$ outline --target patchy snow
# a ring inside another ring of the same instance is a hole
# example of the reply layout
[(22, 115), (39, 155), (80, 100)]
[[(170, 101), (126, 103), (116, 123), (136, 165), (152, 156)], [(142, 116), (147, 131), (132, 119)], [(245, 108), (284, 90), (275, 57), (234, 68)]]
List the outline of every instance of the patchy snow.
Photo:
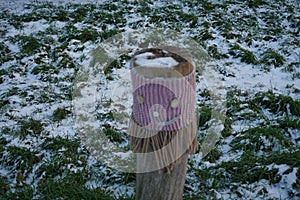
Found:
[(99, 0), (95, 1), (91, 0), (87, 0), (83, 1), (79, 0), (12, 0), (8, 1), (0, 1), (0, 10), (1, 12), (6, 11), (12, 12), (18, 14), (29, 13), (32, 11), (24, 8), (29, 4), (38, 4), (42, 5), (48, 3), (52, 3), (55, 5), (66, 5), (71, 3), (74, 4), (83, 4), (81, 5), (88, 4), (102, 4), (107, 0)]
[[(53, 44), (49, 44), (50, 50), (43, 51), (19, 60), (20, 44), (13, 41), (16, 35), (37, 35), (50, 27), (63, 31), (70, 22), (41, 20), (22, 23), (22, 28), (15, 28), (6, 18), (1, 18), (0, 25), (1, 36), (0, 41), (7, 45), (11, 53), (15, 58), (2, 64), (0, 68), (9, 71), (1, 85), (0, 96), (10, 104), (1, 107), (0, 127), (10, 127), (14, 131), (18, 129), (20, 120), (30, 118), (43, 121), (45, 125), (43, 138), (28, 136), (23, 139), (11, 134), (1, 134), (9, 143), (9, 145), (29, 149), (39, 149), (45, 138), (54, 138), (59, 136), (65, 138), (75, 138), (77, 133), (72, 115), (58, 122), (53, 122), (53, 112), (59, 108), (66, 108), (70, 110), (73, 102), (64, 96), (64, 88), (70, 86), (73, 82), (68, 80), (68, 75), (76, 73), (75, 69), (66, 68), (60, 69), (59, 75), (50, 73), (49, 77), (56, 77), (59, 81), (48, 82), (40, 80), (38, 75), (31, 74), (31, 70), (40, 64), (34, 63), (42, 57), (40, 61), (44, 65), (52, 64), (56, 66), (66, 58), (70, 58), (78, 64), (83, 64), (84, 57), (98, 45), (93, 41), (81, 42), (79, 38), (63, 41), (67, 47), (62, 51)], [(287, 19), (294, 17), (299, 21), (299, 1), (287, 1), (294, 6), (293, 16), (277, 7), (278, 13), (285, 18), (278, 20), (278, 26), (286, 30), (281, 36), (272, 36), (273, 32), (269, 34), (258, 32), (270, 28), (270, 22), (263, 16), (270, 11), (263, 6), (247, 10), (241, 7), (247, 3), (243, 2), (229, 5), (224, 18), (230, 17), (234, 14), (245, 16), (253, 16), (256, 20), (257, 24), (248, 30), (232, 30), (231, 32), (244, 38), (250, 37), (249, 44), (237, 37), (228, 39), (223, 35), (222, 26), (214, 26), (221, 21), (215, 18), (214, 13), (222, 13), (221, 7), (203, 17), (199, 10), (201, 6), (188, 6), (188, 2), (175, 1), (175, 5), (181, 8), (185, 14), (195, 14), (198, 24), (205, 22), (211, 26), (206, 30), (214, 37), (203, 42), (208, 46), (216, 46), (220, 54), (228, 54), (233, 44), (237, 44), (244, 49), (254, 53), (259, 60), (267, 49), (273, 49), (283, 55), (286, 61), (281, 67), (268, 66), (270, 70), (264, 70), (263, 64), (254, 65), (245, 63), (239, 58), (232, 57), (211, 61), (209, 67), (214, 67), (218, 73), (218, 80), (212, 81), (204, 74), (198, 74), (199, 81), (197, 87), (201, 92), (206, 88), (215, 88), (225, 100), (226, 90), (237, 89), (253, 95), (259, 92), (271, 91), (289, 96), (296, 100), (300, 100), (300, 78), (296, 76), (300, 71), (299, 61), (300, 55), (299, 34), (293, 34), (300, 30)], [(91, 97), (75, 103), (84, 110), (77, 110), (77, 114), (85, 114), (88, 110), (95, 118), (111, 114), (116, 119), (112, 120), (107, 118), (90, 122), (90, 127), (99, 128), (104, 125), (115, 127), (119, 130), (126, 132), (127, 125), (131, 110), (132, 100), (129, 75), (128, 61), (123, 68), (112, 70), (111, 75), (114, 80), (107, 80), (102, 70), (94, 77), (98, 78), (97, 87), (82, 85), (82, 95)], [(262, 199), (269, 198), (288, 199), (294, 183), (300, 180), (297, 174), (300, 168), (286, 165), (270, 164), (267, 169), (278, 169), (278, 173), (282, 178), (277, 184), (271, 184), (264, 179), (248, 185), (233, 183), (230, 187), (223, 190), (210, 190), (219, 199)], [(232, 135), (221, 139), (218, 149), (222, 154), (218, 160), (214, 163), (203, 161), (201, 153), (191, 156), (192, 170), (203, 170), (216, 167), (223, 162), (237, 161), (243, 156), (243, 151), (232, 151), (232, 141), (240, 133), (252, 128), (278, 120), (275, 114), (263, 108), (261, 114), (265, 118), (234, 120), (231, 125)], [(3, 14), (12, 13), (19, 15), (33, 12), (29, 4), (39, 5), (48, 2), (58, 5), (66, 6), (72, 4), (90, 4), (100, 5), (106, 1), (54, 0), (12, 0), (10, 1), (0, 1), (0, 10)], [(125, 25), (111, 23), (106, 25), (106, 30), (113, 30), (120, 25), (122, 31), (128, 32), (135, 28), (150, 27), (155, 27), (157, 23), (152, 21), (152, 16), (144, 15), (137, 11), (140, 5), (132, 5), (131, 10), (119, 17), (125, 19)], [(109, 191), (114, 191), (115, 196), (130, 195), (134, 194), (134, 187), (120, 183), (107, 186), (108, 179), (113, 179), (107, 168), (99, 167), (98, 174), (105, 174), (106, 181), (97, 177), (86, 184), (89, 188), (104, 187)], [(148, 59), (151, 53), (138, 55), (137, 64), (141, 66), (173, 67), (177, 65), (177, 61), (170, 57)], [(188, 37), (197, 37), (203, 33), (203, 25), (194, 28), (186, 27), (180, 27), (181, 33)], [(288, 128), (285, 133), (295, 147), (300, 147), (299, 129), (293, 128)], [(37, 186), (39, 179), (34, 175), (42, 163), (38, 163), (26, 179), (26, 183)], [(191, 185), (192, 193), (200, 190), (201, 186), (194, 171), (187, 175), (188, 179), (194, 181)], [(253, 110), (248, 109), (249, 104), (242, 104), (238, 107), (242, 110), (234, 114), (239, 115), (253, 114)], [(160, 26), (169, 27), (169, 22), (163, 11), (159, 12), (156, 20), (162, 20)], [(159, 1), (150, 4), (148, 8), (155, 9), (168, 6), (167, 2)], [(72, 162), (66, 166), (69, 171), (78, 172), (83, 168), (76, 167)], [(118, 152), (114, 154), (123, 159), (130, 157), (130, 152)], [(11, 172), (1, 165), (0, 176), (7, 177)], [(103, 33), (102, 27), (98, 26), (102, 19), (93, 23), (97, 31)], [(81, 31), (85, 26), (81, 21), (72, 25)], [(55, 51), (61, 53), (58, 59), (53, 64), (51, 59), (55, 56)], [(111, 50), (111, 58), (117, 47), (107, 45), (107, 50)], [(264, 135), (261, 139), (266, 146), (271, 142)], [(13, 95), (6, 97), (8, 91), (14, 92), (14, 86), (19, 90)], [(53, 38), (55, 42), (59, 41), (60, 35), (48, 35)], [(198, 102), (207, 101), (203, 97), (197, 94)], [(217, 125), (218, 133), (225, 128), (221, 125)], [(180, 23), (180, 15), (172, 16)], [(87, 165), (91, 166), (97, 163), (89, 160)], [(273, 150), (279, 150), (280, 146), (276, 144)], [(271, 40), (262, 40), (267, 36), (271, 36)], [(44, 159), (49, 158), (49, 154), (45, 152)], [(217, 5), (220, 1), (208, 1)], [(117, 1), (110, 4), (120, 6)], [(255, 152), (262, 156), (264, 151)], [(265, 196), (261, 195), (261, 191), (266, 191)], [(14, 185), (16, 182), (15, 178), (11, 178)], [(133, 51), (138, 49), (127, 46)], [(121, 145), (128, 146), (128, 141)], [(27, 98), (21, 96), (22, 91)], [(249, 140), (241, 140), (246, 144)], [(213, 183), (213, 178), (207, 182)], [(246, 23), (241, 19), (240, 24)], [(103, 92), (97, 94), (98, 89)], [(266, 98), (262, 101), (270, 101)], [(84, 126), (84, 123), (76, 125)], [(197, 134), (206, 134), (207, 132)]]
[(32, 34), (32, 33), (36, 33), (40, 31), (43, 31), (49, 27), (51, 25), (44, 19), (41, 20), (32, 22), (28, 22), (23, 24), (24, 27), (23, 28), (22, 33), (28, 36)]
[(279, 183), (277, 183), (274, 185), (265, 185), (265, 187), (267, 190), (270, 196), (280, 199), (289, 199), (289, 191), (292, 187), (293, 184), (296, 183), (297, 179), (296, 173), (297, 173), (298, 168), (292, 168), (292, 170), (290, 173), (286, 173), (289, 169), (290, 171), (290, 166), (284, 164), (280, 165), (276, 165), (272, 164), (273, 165), (266, 166), (270, 169), (278, 169), (278, 174), (282, 175), (282, 177)]
[(228, 87), (236, 87), (239, 89), (253, 93), (271, 91), (282, 94), (291, 96), (295, 99), (300, 99), (300, 93), (294, 93), (292, 89), (288, 89), (288, 85), (292, 85), (299, 89), (300, 85), (300, 79), (293, 79), (290, 73), (286, 73), (281, 70), (283, 69), (277, 68), (273, 69), (269, 72), (265, 72), (260, 69), (254, 68), (253, 65), (245, 65), (241, 66), (241, 64), (233, 62), (230, 66), (230, 70), (234, 73), (234, 77), (224, 77), (224, 84)]

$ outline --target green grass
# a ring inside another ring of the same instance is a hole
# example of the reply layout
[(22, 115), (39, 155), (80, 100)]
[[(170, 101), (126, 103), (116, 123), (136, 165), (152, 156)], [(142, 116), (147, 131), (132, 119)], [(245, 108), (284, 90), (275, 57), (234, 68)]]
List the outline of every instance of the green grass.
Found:
[(260, 62), (265, 66), (265, 70), (266, 68), (269, 72), (271, 66), (277, 67), (281, 67), (285, 62), (286, 61), (284, 57), (280, 54), (274, 50), (272, 49), (267, 49), (263, 54), (263, 56)]
[[(200, 127), (202, 129), (204, 127), (207, 128), (207, 124), (206, 123), (211, 119), (211, 108), (209, 106), (205, 105), (199, 105), (199, 107), (197, 111), (198, 119), (198, 127)], [(206, 124), (206, 127), (205, 126)]]
[(104, 74), (105, 74), (107, 79), (110, 80), (114, 80), (113, 76), (112, 75), (114, 69), (119, 69), (123, 67), (127, 61), (128, 61), (132, 58), (130, 56), (126, 54), (122, 54), (119, 58), (114, 60), (107, 65), (109, 66), (106, 66), (103, 70)]
[(104, 134), (107, 136), (110, 141), (119, 143), (124, 142), (124, 136), (122, 135), (125, 135), (116, 130), (112, 128), (106, 128), (104, 129), (103, 130)]
[(36, 38), (33, 36), (21, 36), (17, 39), (20, 40), (22, 50), (20, 51), (23, 53), (28, 56), (38, 52), (40, 51), (40, 49), (42, 46), (41, 42)]
[[(150, 1), (143, 2), (122, 0), (121, 2), (106, 2), (102, 4), (68, 4), (61, 6), (55, 4), (33, 2), (25, 6), (26, 13), (13, 14), (6, 11), (0, 14), (0, 17), (4, 24), (0, 31), (1, 38), (0, 47), (0, 86), (6, 90), (1, 91), (0, 107), (1, 123), (5, 124), (0, 133), (0, 167), (9, 174), (0, 176), (0, 199), (116, 199), (112, 193), (103, 189), (114, 185), (133, 186), (135, 178), (134, 174), (123, 173), (110, 169), (96, 171), (103, 167), (101, 163), (97, 163), (92, 168), (86, 159), (90, 156), (81, 144), (79, 139), (52, 135), (68, 135), (64, 128), (58, 133), (55, 128), (64, 127), (63, 120), (73, 117), (68, 107), (60, 106), (49, 113), (54, 104), (72, 101), (72, 85), (87, 49), (129, 28), (135, 29), (152, 26), (176, 30), (193, 38), (206, 49), (212, 58), (225, 63), (239, 62), (242, 66), (246, 64), (256, 68), (262, 68), (262, 73), (267, 73), (277, 67), (284, 73), (291, 74), (293, 80), (300, 78), (298, 60), (290, 61), (290, 55), (294, 55), (295, 49), (299, 46), (298, 31), (300, 25), (298, 11), (293, 3), (284, 1), (250, 0), (245, 2), (233, 0), (226, 0), (222, 2), (200, 0), (182, 1), (175, 4), (165, 4), (163, 9), (157, 7)], [(217, 199), (218, 194), (227, 191), (231, 198), (248, 198), (243, 189), (255, 194), (262, 199), (270, 199), (267, 189), (260, 183), (264, 179), (270, 187), (285, 183), (281, 176), (289, 174), (300, 166), (299, 139), (295, 136), (299, 133), (300, 102), (287, 95), (276, 94), (275, 90), (253, 94), (232, 88), (227, 88), (227, 111), (221, 139), (203, 160), (189, 162), (189, 175), (185, 189), (184, 199)], [(212, 116), (211, 96), (209, 90), (202, 90), (199, 94), (203, 102), (198, 104), (199, 145), (203, 135), (207, 129)], [(114, 60), (100, 73), (104, 73), (108, 81), (117, 80), (114, 74), (115, 70), (123, 67), (130, 58), (126, 53)], [(127, 142), (126, 136), (115, 127), (105, 126), (103, 131), (110, 141), (122, 145)], [(113, 101), (101, 102), (107, 110), (96, 115), (99, 122), (116, 121), (116, 110), (109, 110)], [(27, 33), (25, 27), (31, 22), (38, 22), (44, 19), (49, 26), (44, 30)], [(95, 62), (108, 61), (103, 49), (96, 49), (94, 52)], [(288, 190), (290, 197), (299, 195), (299, 184), (296, 180)], [(88, 189), (85, 184), (92, 179), (102, 183), (100, 188)], [(30, 106), (33, 116), (24, 116), (15, 110), (23, 109), (27, 111), (26, 106)], [(296, 85), (288, 83), (286, 89), (295, 94), (300, 93)], [(276, 167), (269, 167), (275, 164), (280, 165), (288, 165), (288, 169), (281, 174)], [(234, 130), (237, 124), (245, 125), (245, 130)], [(142, 44), (146, 46), (156, 42), (152, 38)], [(134, 199), (123, 194), (119, 199)], [(296, 176), (300, 180), (300, 170), (297, 169)], [(16, 98), (23, 99), (21, 103), (14, 100)], [(183, 13), (183, 6), (188, 6), (187, 10)], [(223, 160), (229, 155), (232, 160)], [(225, 146), (228, 152), (221, 152)], [(137, 20), (133, 20), (132, 15), (137, 16)], [(34, 177), (31, 183), (29, 177)], [(270, 42), (272, 48), (267, 47)], [(74, 58), (81, 54), (81, 58)]]
[[(89, 175), (84, 172), (82, 173), (70, 173), (63, 178), (55, 179), (51, 178), (47, 179), (43, 182), (38, 185), (38, 189), (39, 193), (35, 194), (33, 186), (27, 185), (17, 188), (15, 192), (8, 192), (4, 193), (2, 197), (5, 199), (21, 199), (30, 200), (34, 198), (39, 197), (39, 199), (50, 199), (48, 200), (57, 199), (79, 199), (77, 200), (86, 199), (94, 199), (113, 200), (112, 194), (105, 191), (99, 188), (93, 189), (89, 189), (84, 186), (85, 181), (86, 181)], [(5, 190), (5, 185), (3, 185), (3, 190)]]
[[(233, 90), (228, 93), (227, 107), (228, 105), (228, 114), (231, 116), (235, 115), (236, 118), (243, 119), (247, 118), (252, 119), (264, 117), (262, 110), (265, 109), (274, 114), (274, 115), (278, 114), (283, 115), (281, 114), (293, 115), (299, 117), (300, 115), (300, 100), (295, 100), (289, 96), (281, 95), (282, 94), (277, 94), (271, 91), (265, 92), (260, 92), (256, 93), (254, 97), (244, 96), (243, 99), (245, 100), (240, 100), (241, 91)], [(239, 113), (246, 108), (240, 107), (241, 104), (246, 106), (249, 110), (245, 113)], [(238, 115), (234, 114), (237, 113)]]
[(34, 189), (30, 186), (26, 186), (22, 187), (13, 192), (11, 191), (9, 191), (4, 194), (3, 194), (2, 198), (4, 199), (11, 200), (17, 199), (28, 200), (32, 200), (34, 196)]
[(78, 39), (83, 43), (89, 41), (96, 41), (96, 40), (99, 36), (99, 34), (97, 30), (92, 27), (86, 27), (88, 28), (84, 28), (76, 38), (77, 39)]
[(14, 87), (10, 89), (6, 94), (7, 97), (13, 96), (19, 94), (20, 91), (18, 87)]
[(227, 116), (224, 121), (224, 129), (223, 129), (221, 134), (222, 134), (223, 137), (228, 137), (232, 135), (232, 126), (233, 122), (232, 118), (231, 118)]
[(84, 173), (70, 173), (65, 177), (61, 179), (56, 180), (52, 179), (47, 179), (45, 183), (41, 183), (39, 186), (43, 199), (48, 199), (50, 200), (59, 198), (62, 199), (79, 199), (77, 200), (86, 199), (96, 199), (111, 200), (115, 199), (111, 197), (111, 195), (99, 188), (95, 189), (87, 189), (84, 185), (87, 180), (88, 176), (88, 174)]
[(256, 93), (255, 97), (251, 103), (252, 108), (257, 108), (257, 106), (261, 106), (262, 108), (266, 109), (275, 114), (284, 113), (288, 115), (291, 114), (300, 117), (300, 101), (292, 99), (290, 96), (280, 95), (282, 94), (276, 94), (271, 91), (264, 93)]
[(286, 118), (277, 120), (278, 124), (279, 122), (279, 127), (282, 129), (286, 130), (290, 128), (293, 129), (298, 129), (300, 126), (300, 120), (298, 119), (291, 119), (287, 117)]
[[(0, 45), (0, 64), (2, 64), (8, 61), (13, 59), (14, 58), (10, 55), (11, 51), (7, 45), (3, 42), (1, 42)], [(0, 74), (1, 76), (1, 72)]]
[[(200, 184), (197, 195), (192, 192), (185, 199), (204, 199), (208, 195), (215, 199), (217, 194), (214, 192), (208, 192), (213, 190), (221, 191), (226, 188), (230, 187), (235, 194), (241, 198), (243, 198), (245, 194), (237, 192), (234, 188), (244, 183), (245, 187), (250, 184), (257, 184), (260, 180), (265, 180), (271, 185), (282, 183), (282, 176), (291, 173), (295, 167), (299, 166), (299, 159), (300, 153), (298, 148), (288, 133), (290, 129), (297, 130), (299, 127), (298, 112), (298, 101), (286, 96), (276, 94), (272, 92), (264, 92), (258, 93), (254, 96), (240, 90), (232, 89), (227, 96), (227, 116), (225, 119), (225, 126), (221, 136), (224, 138), (235, 136), (231, 139), (229, 155), (233, 153), (237, 155), (240, 151), (240, 156), (228, 161), (223, 161), (219, 160), (225, 155), (220, 150), (225, 143), (226, 145), (226, 140), (221, 140), (216, 146), (203, 160), (215, 164), (209, 167), (204, 167), (204, 165), (195, 166), (191, 161), (190, 166), (195, 174), (193, 178)], [(249, 122), (259, 119), (267, 120), (266, 122), (259, 124), (255, 127), (251, 127), (244, 131), (233, 132), (232, 124), (238, 121), (248, 120)], [(278, 168), (268, 167), (273, 164), (282, 165), (289, 165), (289, 169), (280, 174)], [(262, 197), (268, 198), (268, 194), (266, 189), (262, 188), (258, 194)], [(262, 110), (267, 110), (273, 113), (274, 117), (266, 117)], [(298, 194), (296, 182), (293, 186), (294, 195)], [(190, 180), (188, 178), (185, 192), (189, 191)], [(208, 108), (203, 107), (206, 115), (209, 113), (209, 105)], [(202, 166), (200, 171), (198, 166)], [(287, 104), (289, 109), (287, 110)]]
[(7, 177), (0, 176), (0, 196), (1, 196), (5, 195), (8, 190), (9, 192), (9, 185), (8, 187), (9, 182)]
[[(81, 150), (79, 152), (80, 140), (71, 140), (59, 137), (47, 138), (41, 147), (42, 147), (43, 151), (49, 151), (51, 154), (50, 160), (42, 158), (44, 157), (38, 154), (38, 150), (32, 151), (26, 148), (22, 148), (13, 146), (5, 147), (1, 151), (7, 151), (5, 166), (11, 169), (15, 169), (17, 174), (15, 174), (16, 185), (14, 187), (7, 178), (1, 177), (0, 182), (0, 186), (1, 198), (8, 199), (32, 199), (37, 196), (43, 199), (55, 199), (59, 198), (66, 199), (115, 199), (112, 194), (107, 192), (100, 188), (89, 189), (84, 185), (90, 179), (91, 173), (87, 166), (87, 158), (88, 154)], [(25, 181), (34, 168), (39, 162), (41, 164), (35, 174), (40, 177), (37, 188), (35, 188), (30, 184)], [(1, 146), (7, 144), (6, 140), (1, 140)], [(70, 171), (73, 169), (78, 169), (77, 172)], [(11, 190), (12, 186), (14, 189), (13, 193)]]
[(209, 46), (207, 51), (208, 51), (209, 54), (212, 58), (217, 59), (228, 58), (228, 55), (220, 53), (218, 49), (217, 45), (214, 44), (214, 45)]
[(41, 135), (44, 129), (44, 123), (43, 125), (42, 121), (29, 118), (28, 120), (24, 120), (20, 121), (20, 128), (19, 132), (21, 137), (24, 138), (28, 135), (34, 136), (38, 136), (37, 137)]
[(38, 155), (37, 157), (38, 151), (33, 151), (29, 149), (25, 148), (22, 148), (14, 146), (8, 146), (7, 149), (8, 154), (6, 163), (10, 166), (14, 166), (15, 165), (16, 170), (21, 170), (21, 172), (28, 172), (32, 170), (34, 166), (40, 162), (42, 158), (39, 156)]
[(58, 81), (57, 78), (58, 73), (59, 75), (59, 68), (52, 66), (54, 65), (44, 64), (40, 64), (33, 68), (31, 72), (33, 75), (37, 75), (39, 79), (45, 82), (49, 82), (54, 83)]
[(210, 151), (203, 159), (205, 161), (207, 161), (211, 163), (215, 163), (221, 156), (222, 154), (218, 149), (214, 149)]
[(248, 6), (251, 8), (257, 8), (262, 5), (266, 3), (265, 2), (264, 0), (250, 0), (248, 1), (247, 2)]
[(31, 72), (31, 73), (35, 75), (40, 74), (46, 74), (50, 73), (50, 74), (52, 73), (57, 74), (59, 73), (59, 69), (57, 69), (53, 66), (49, 65), (39, 65), (35, 67), (34, 67)]
[[(269, 169), (267, 166), (272, 163), (281, 164), (286, 164), (291, 165), (291, 168), (298, 166), (299, 162), (299, 151), (292, 153), (279, 153), (277, 150), (264, 157), (258, 157), (248, 152), (244, 153), (239, 160), (223, 162), (213, 167), (210, 167), (199, 170), (194, 170), (196, 174), (197, 178), (200, 182), (200, 190), (209, 191), (209, 189), (217, 189), (217, 190), (226, 188), (230, 184), (234, 183), (239, 184), (249, 184), (254, 183), (262, 179), (266, 180), (271, 184), (275, 184), (281, 181), (282, 176), (278, 174), (278, 169), (276, 168)], [(288, 171), (284, 172), (288, 174)]]
[(233, 56), (235, 58), (241, 58), (241, 62), (244, 62), (248, 64), (252, 64), (254, 65), (258, 64), (258, 60), (256, 56), (252, 52), (241, 47), (237, 44), (234, 44), (229, 51), (229, 54)]
[(249, 184), (264, 179), (268, 180), (270, 184), (277, 183), (280, 181), (281, 177), (277, 176), (278, 169), (272, 169), (270, 170), (263, 166), (264, 165), (259, 165), (259, 163), (257, 163), (257, 158), (253, 156), (248, 154), (244, 154), (238, 162), (229, 161), (229, 162), (222, 163), (219, 167), (224, 168), (231, 176), (230, 181), (237, 183)]
[(288, 148), (292, 146), (292, 143), (289, 138), (284, 135), (284, 133), (281, 128), (265, 127), (262, 128), (258, 127), (257, 128), (253, 128), (241, 133), (241, 134), (236, 136), (232, 142), (233, 148), (233, 150), (241, 150), (249, 152), (261, 152), (259, 151), (269, 152), (281, 150)]
[(78, 149), (80, 145), (80, 141), (78, 139), (73, 141), (68, 139), (69, 138), (63, 138), (59, 136), (58, 137), (50, 138), (46, 138), (43, 144), (43, 148), (51, 151), (57, 153), (61, 152), (64, 154), (68, 156), (76, 155)]
[[(1, 137), (0, 140), (0, 156), (2, 157), (5, 150), (5, 148), (8, 143), (6, 139)], [(3, 129), (2, 132), (5, 132), (5, 129)]]
[(53, 115), (53, 120), (56, 121), (60, 121), (67, 118), (68, 116), (71, 112), (65, 108), (56, 108), (58, 109), (54, 110)]

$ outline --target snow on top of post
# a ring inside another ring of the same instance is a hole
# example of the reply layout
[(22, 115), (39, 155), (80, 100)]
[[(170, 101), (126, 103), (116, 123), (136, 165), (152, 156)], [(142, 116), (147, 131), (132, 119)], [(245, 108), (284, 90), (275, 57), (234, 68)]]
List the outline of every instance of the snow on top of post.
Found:
[(159, 57), (153, 53), (151, 52), (144, 52), (146, 53), (142, 53), (135, 56), (135, 64), (141, 67), (174, 67), (178, 65), (179, 64), (174, 58), (170, 56), (166, 57)]

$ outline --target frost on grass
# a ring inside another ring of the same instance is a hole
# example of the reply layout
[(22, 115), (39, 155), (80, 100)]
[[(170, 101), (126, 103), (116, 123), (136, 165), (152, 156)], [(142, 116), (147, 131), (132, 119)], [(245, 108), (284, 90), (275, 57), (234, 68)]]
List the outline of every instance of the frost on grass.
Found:
[[(172, 4), (166, 1), (153, 2), (123, 1), (118, 2), (68, 1), (27, 1), (0, 1), (0, 8), (0, 132), (0, 194), (7, 199), (17, 197), (31, 199), (44, 198), (98, 198), (126, 197), (134, 195), (134, 176), (108, 168), (100, 162), (91, 157), (79, 141), (73, 126), (72, 97), (76, 91), (72, 91), (75, 77), (85, 80), (85, 77), (76, 77), (86, 55), (100, 43), (115, 34), (134, 29), (151, 27), (175, 30), (197, 41), (214, 59), (210, 67), (215, 68), (221, 77), (227, 110), (221, 137), (215, 148), (203, 158), (200, 152), (190, 158), (187, 179), (184, 199), (298, 199), (300, 194), (299, 121), (300, 112), (299, 93), (300, 89), (299, 30), (299, 2), (295, 0), (283, 1), (256, 0), (252, 1), (176, 1)], [(204, 78), (203, 71), (198, 65), (197, 90), (197, 102), (199, 114), (199, 144), (205, 142), (204, 136), (210, 133), (209, 127), (212, 123), (214, 104)], [(117, 110), (109, 109), (113, 99), (104, 99), (100, 105), (107, 108), (98, 111), (95, 117), (102, 120), (104, 133), (113, 141), (126, 147), (128, 142), (120, 130), (125, 127), (117, 127), (114, 122), (123, 118), (113, 119)], [(103, 83), (100, 88), (122, 94), (112, 86), (126, 71), (126, 53), (114, 62), (102, 73), (107, 89)], [(156, 37), (142, 42), (140, 48), (148, 47), (151, 42), (155, 45)], [(116, 105), (120, 110), (125, 105)], [(108, 46), (106, 50), (111, 51), (113, 47)], [(115, 156), (126, 157), (126, 153)]]

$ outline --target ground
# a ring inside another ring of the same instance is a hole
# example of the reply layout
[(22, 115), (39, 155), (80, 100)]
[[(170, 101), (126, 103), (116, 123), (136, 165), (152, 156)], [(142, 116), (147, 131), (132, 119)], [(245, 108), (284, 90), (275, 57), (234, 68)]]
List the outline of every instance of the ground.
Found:
[[(24, 1), (0, 1), (0, 131), (0, 199), (134, 199), (135, 178), (134, 174), (120, 171), (109, 167), (90, 153), (82, 141), (74, 124), (73, 100), (76, 93), (75, 86), (87, 55), (99, 45), (116, 34), (143, 28), (157, 28), (173, 30), (201, 45), (212, 59), (208, 64), (216, 73), (226, 111), (222, 121), (221, 131), (217, 141), (204, 158), (201, 149), (189, 159), (187, 176), (184, 192), (184, 199), (300, 199), (300, 193), (300, 36), (300, 6), (297, 0), (281, 1), (262, 0), (182, 1), (135, 1), (131, 0), (94, 2), (90, 1)], [(197, 114), (199, 118), (198, 139), (200, 147), (205, 142), (214, 118), (214, 100), (213, 93), (204, 71), (199, 69), (197, 75)], [(129, 149), (128, 138), (124, 131), (125, 126), (117, 122), (113, 100), (105, 97), (96, 113), (98, 123), (106, 136), (112, 143), (125, 149)], [(130, 53), (119, 57), (100, 74), (101, 82), (100, 93), (107, 94), (112, 91), (112, 87), (128, 69)]]

